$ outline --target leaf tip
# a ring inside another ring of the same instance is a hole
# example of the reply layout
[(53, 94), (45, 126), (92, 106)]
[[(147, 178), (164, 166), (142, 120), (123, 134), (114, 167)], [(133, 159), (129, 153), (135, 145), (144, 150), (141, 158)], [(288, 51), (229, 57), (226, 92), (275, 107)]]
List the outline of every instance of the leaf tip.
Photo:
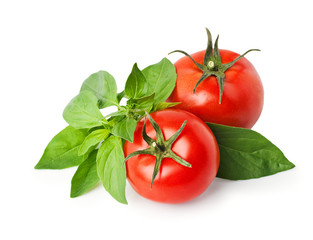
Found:
[(45, 169), (45, 167), (43, 163), (42, 165), (41, 158), (38, 163), (34, 166), (34, 169), (38, 169), (37, 170), (41, 169)]
[(123, 196), (118, 197), (111, 195), (112, 197), (120, 203), (126, 205), (128, 205), (128, 201), (126, 199), (125, 195)]
[(289, 161), (289, 169), (295, 168), (297, 166), (295, 164)]
[(70, 194), (70, 198), (75, 198), (79, 196), (78, 194), (71, 192)]

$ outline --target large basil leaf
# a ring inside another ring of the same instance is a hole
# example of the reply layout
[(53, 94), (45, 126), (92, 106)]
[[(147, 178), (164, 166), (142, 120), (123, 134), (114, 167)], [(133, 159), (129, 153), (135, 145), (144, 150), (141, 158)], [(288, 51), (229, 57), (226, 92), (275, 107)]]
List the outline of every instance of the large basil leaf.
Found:
[(92, 92), (88, 91), (84, 91), (79, 93), (76, 97), (74, 97), (66, 107), (63, 113), (63, 117), (67, 123), (75, 128), (90, 128), (103, 125), (102, 124), (103, 117), (98, 107), (98, 100), (96, 96)]
[(100, 142), (108, 137), (110, 133), (110, 131), (106, 129), (99, 129), (92, 131), (84, 140), (82, 144), (80, 146), (78, 153), (78, 155), (83, 155), (87, 153), (91, 148), (100, 143)]
[(118, 201), (122, 203), (127, 204), (125, 195), (126, 179), (126, 170), (124, 162), (124, 155), (122, 147), (121, 139), (115, 136), (111, 136), (105, 140), (102, 144), (98, 151), (97, 157), (96, 162), (97, 160), (97, 167), (98, 175), (104, 187), (111, 195), (113, 197)]
[(165, 101), (170, 95), (172, 92), (175, 86), (177, 76), (175, 67), (167, 58), (163, 58), (159, 63), (152, 65), (149, 66), (142, 70), (143, 75), (145, 76), (146, 80), (148, 83), (148, 90), (147, 94), (149, 95), (153, 93), (155, 93), (155, 99), (154, 97), (155, 104)]
[(148, 89), (148, 85), (144, 75), (143, 74), (138, 67), (137, 64), (134, 64), (132, 71), (127, 80), (125, 85), (125, 89), (124, 91), (128, 98), (132, 98), (137, 99), (146, 96)]
[(84, 159), (84, 156), (78, 156), (78, 150), (81, 144), (84, 140), (87, 135), (87, 130), (79, 130), (72, 127), (68, 126), (59, 133), (50, 141), (45, 150), (40, 160), (35, 167), (37, 169), (62, 169), (79, 165)]
[(274, 174), (283, 171), (293, 168), (295, 165), (289, 161), (284, 155), (281, 150), (260, 134), (252, 130), (209, 123), (207, 123), (214, 134), (218, 143), (220, 151), (220, 164), (217, 176), (223, 178), (234, 180), (238, 180), (256, 178)]
[(117, 86), (115, 80), (112, 75), (105, 71), (100, 71), (98, 72), (93, 74), (88, 77), (83, 83), (80, 90), (81, 92), (87, 90), (92, 92), (97, 98), (99, 102), (99, 108), (103, 108), (114, 105), (117, 103)]
[(79, 165), (72, 179), (71, 184), (71, 196), (72, 198), (77, 197), (87, 192), (95, 187), (99, 181), (99, 178), (97, 172), (96, 158), (97, 154), (97, 150), (93, 150), (95, 151), (91, 152), (87, 159)]
[(112, 129), (112, 134), (116, 136), (120, 137), (128, 141), (133, 142), (134, 137), (134, 133), (137, 125), (137, 121), (134, 119), (125, 117), (125, 118), (118, 122), (114, 124), (113, 128)]

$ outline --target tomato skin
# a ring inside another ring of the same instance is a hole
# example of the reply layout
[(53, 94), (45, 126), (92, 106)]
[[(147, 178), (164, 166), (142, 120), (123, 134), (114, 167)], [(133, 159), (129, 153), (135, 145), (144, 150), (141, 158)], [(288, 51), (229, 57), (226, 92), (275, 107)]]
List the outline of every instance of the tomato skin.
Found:
[[(182, 109), (190, 112), (200, 117), (203, 121), (245, 128), (252, 128), (258, 119), (262, 111), (264, 98), (264, 93), (261, 80), (253, 65), (244, 57), (238, 61), (230, 68), (225, 73), (225, 80), (221, 104), (219, 104), (219, 89), (217, 80), (215, 76), (210, 76), (199, 84), (194, 94), (193, 90), (196, 84), (203, 73), (189, 58), (185, 56), (177, 61), (175, 65), (177, 73), (177, 80), (175, 88), (171, 95), (167, 101), (172, 102), (182, 102), (174, 108)], [(222, 63), (227, 63), (232, 61), (240, 55), (228, 50), (221, 49), (220, 52)], [(203, 65), (205, 51), (201, 51), (190, 55), (197, 62)]]
[[(180, 127), (185, 120), (187, 120), (187, 124), (172, 146), (172, 151), (192, 165), (191, 169), (181, 165), (170, 158), (164, 158), (161, 164), (160, 170), (154, 181), (151, 190), (151, 182), (155, 161), (155, 157), (151, 155), (138, 155), (131, 158), (126, 162), (127, 177), (130, 184), (134, 190), (144, 197), (155, 201), (167, 203), (179, 203), (188, 201), (198, 196), (206, 190), (216, 176), (219, 165), (219, 149), (215, 137), (209, 128), (201, 119), (190, 113), (182, 110), (174, 109), (168, 109), (152, 113), (151, 117), (155, 120), (162, 130), (165, 140), (172, 136)], [(133, 143), (126, 141), (124, 147), (124, 151), (125, 157), (134, 151), (146, 149), (150, 146), (143, 140), (142, 131), (144, 120), (142, 119), (137, 125), (134, 136)], [(151, 138), (156, 139), (156, 133), (148, 119), (147, 121), (146, 132)]]

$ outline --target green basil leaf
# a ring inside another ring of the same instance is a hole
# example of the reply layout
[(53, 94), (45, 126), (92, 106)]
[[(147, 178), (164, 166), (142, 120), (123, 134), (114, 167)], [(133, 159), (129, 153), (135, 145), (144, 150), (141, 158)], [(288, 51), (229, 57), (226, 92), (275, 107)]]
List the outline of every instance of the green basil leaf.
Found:
[(89, 191), (95, 187), (99, 181), (99, 178), (97, 172), (96, 158), (97, 154), (97, 150), (93, 150), (95, 151), (91, 152), (87, 159), (79, 165), (72, 179), (71, 184), (71, 196), (72, 198), (80, 196)]
[(159, 103), (154, 106), (152, 111), (155, 112), (153, 111), (157, 111), (172, 107), (177, 105), (181, 103), (179, 102), (161, 102)]
[(35, 167), (35, 169), (62, 169), (79, 165), (84, 159), (84, 156), (78, 156), (78, 150), (81, 144), (84, 140), (87, 135), (87, 130), (79, 130), (72, 127), (68, 126), (55, 136), (53, 138), (49, 143), (46, 148), (40, 160)]
[(125, 118), (120, 121), (114, 124), (113, 128), (112, 129), (112, 134), (116, 136), (120, 137), (128, 141), (133, 142), (134, 137), (134, 133), (137, 125), (137, 121), (135, 119), (131, 118)]
[(149, 95), (153, 93), (155, 93), (155, 103), (157, 103), (165, 101), (170, 95), (175, 87), (176, 81), (177, 76), (175, 67), (167, 58), (163, 58), (159, 63), (149, 66), (142, 70), (142, 72), (146, 79), (148, 83), (148, 90), (147, 95)]
[(145, 77), (138, 67), (137, 64), (134, 64), (132, 71), (127, 80), (125, 86), (125, 94), (126, 94), (128, 98), (136, 98), (134, 99), (140, 98), (146, 96), (148, 89), (147, 81), (146, 81)]
[(111, 117), (110, 118), (109, 122), (112, 123), (112, 117), (119, 117), (123, 116), (121, 117), (127, 116), (124, 114), (126, 114), (124, 110), (120, 110), (115, 112), (114, 112), (107, 115), (106, 114), (105, 118)]
[(97, 157), (96, 162), (97, 160), (97, 169), (98, 175), (104, 187), (110, 194), (113, 197), (118, 201), (127, 205), (127, 201), (125, 196), (126, 180), (126, 170), (124, 162), (124, 155), (121, 143), (121, 139), (115, 136), (111, 136), (105, 140), (102, 144), (98, 151)]
[(257, 178), (270, 175), (293, 168), (295, 165), (289, 161), (284, 155), (281, 150), (263, 136), (253, 130), (235, 127), (231, 127), (217, 124), (207, 123), (214, 134), (218, 143), (220, 151), (220, 164), (217, 176), (223, 178), (234, 180), (239, 180)]
[(128, 106), (132, 109), (136, 109), (144, 111), (142, 112), (146, 111), (150, 112), (154, 104), (155, 93), (154, 93), (149, 96), (144, 97), (139, 99), (131, 99), (127, 101), (127, 106)]
[(97, 145), (102, 141), (108, 137), (110, 133), (110, 131), (106, 129), (99, 129), (92, 132), (85, 138), (83, 142), (80, 146), (78, 153), (79, 156), (82, 155), (86, 154), (91, 148), (96, 146)]
[(63, 117), (65, 121), (75, 128), (90, 128), (103, 125), (102, 124), (103, 117), (98, 107), (98, 100), (96, 96), (91, 92), (87, 91), (84, 91), (79, 93), (76, 97), (74, 97), (66, 107), (63, 113)]
[(117, 103), (117, 86), (114, 77), (107, 72), (105, 71), (100, 71), (98, 72), (93, 74), (88, 77), (83, 83), (80, 90), (81, 92), (87, 90), (92, 92), (97, 98), (99, 102), (99, 108), (103, 108), (114, 105)]
[(117, 102), (120, 103), (120, 102), (125, 95), (125, 91), (123, 89), (123, 91), (117, 94)]

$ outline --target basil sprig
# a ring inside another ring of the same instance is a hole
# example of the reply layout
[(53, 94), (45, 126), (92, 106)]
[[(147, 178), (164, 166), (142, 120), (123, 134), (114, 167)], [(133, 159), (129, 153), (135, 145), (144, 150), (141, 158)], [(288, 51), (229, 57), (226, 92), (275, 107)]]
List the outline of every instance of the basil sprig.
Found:
[(263, 136), (255, 131), (248, 129), (228, 126), (210, 123), (207, 124), (214, 134), (218, 143), (220, 152), (220, 164), (217, 177), (233, 180), (240, 180), (264, 177), (270, 175), (293, 168), (295, 165), (286, 158), (280, 149)]
[[(165, 101), (174, 89), (176, 80), (176, 71), (174, 66), (168, 59), (164, 58), (159, 63), (149, 66), (141, 71), (135, 63), (125, 85), (125, 90), (117, 94), (117, 87), (114, 77), (105, 71), (100, 71), (89, 76), (83, 83), (77, 96), (75, 96), (65, 108), (63, 114), (64, 119), (70, 125), (52, 139), (45, 150), (43, 156), (35, 167), (37, 169), (61, 169), (69, 167), (78, 166), (77, 170), (72, 179), (71, 184), (71, 197), (77, 197), (91, 190), (101, 181), (105, 189), (118, 201), (127, 205), (127, 201), (125, 196), (126, 174), (122, 144), (125, 140), (133, 142), (134, 137), (134, 133), (138, 121), (147, 113), (173, 106), (179, 103), (166, 103)], [(100, 109), (116, 105), (117, 111), (103, 117)], [(127, 104), (124, 106), (120, 105), (121, 98), (127, 98)]]

